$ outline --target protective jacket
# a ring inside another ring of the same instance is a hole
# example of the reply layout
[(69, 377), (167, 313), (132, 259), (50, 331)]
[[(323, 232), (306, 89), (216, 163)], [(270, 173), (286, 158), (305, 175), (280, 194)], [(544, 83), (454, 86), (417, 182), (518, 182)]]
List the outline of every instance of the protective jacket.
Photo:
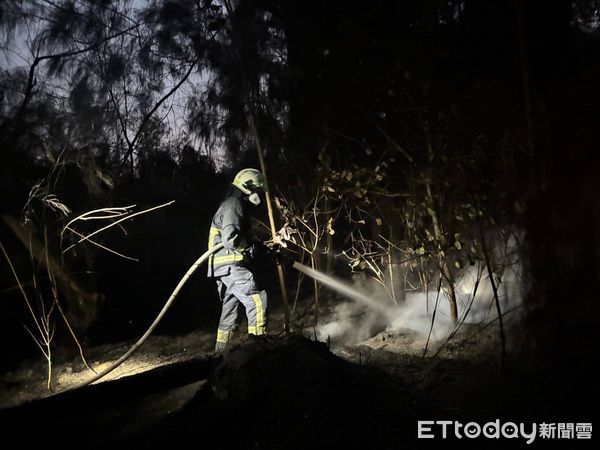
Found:
[(244, 193), (236, 187), (222, 203), (212, 219), (208, 245), (210, 249), (222, 242), (225, 247), (209, 258), (208, 276), (216, 278), (217, 287), (222, 306), (222, 310), (217, 333), (215, 349), (220, 350), (225, 348), (237, 326), (238, 306), (240, 302), (244, 305), (248, 324), (248, 333), (258, 335), (264, 334), (266, 325), (268, 300), (266, 291), (259, 289), (255, 281), (252, 271), (247, 267), (252, 257), (251, 228), (247, 202), (243, 200)]
[(212, 219), (208, 243), (208, 250), (222, 242), (224, 247), (209, 258), (208, 265), (208, 277), (220, 277), (230, 274), (232, 266), (244, 266), (248, 264), (251, 257), (251, 226), (248, 214), (246, 210), (247, 206), (242, 198), (242, 192), (236, 189), (222, 203)]

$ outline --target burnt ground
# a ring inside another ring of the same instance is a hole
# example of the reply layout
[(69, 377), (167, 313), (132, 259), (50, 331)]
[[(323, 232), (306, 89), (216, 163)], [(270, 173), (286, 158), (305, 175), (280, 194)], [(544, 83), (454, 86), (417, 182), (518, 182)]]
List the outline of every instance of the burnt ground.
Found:
[[(243, 336), (221, 356), (212, 353), (213, 335), (208, 329), (181, 336), (155, 336), (107, 380), (85, 388), (49, 397), (45, 382), (45, 368), (41, 362), (28, 362), (1, 378), (0, 417), (5, 437), (14, 437), (24, 444), (57, 444), (68, 447), (106, 448), (183, 446), (189, 441), (198, 446), (211, 442), (220, 448), (302, 449), (307, 448), (421, 448), (425, 441), (416, 441), (417, 420), (506, 421), (541, 422), (545, 421), (590, 422), (597, 387), (583, 385), (589, 377), (576, 373), (581, 385), (528, 357), (518, 341), (519, 323), (507, 330), (509, 346), (504, 369), (500, 368), (498, 328), (464, 325), (456, 336), (438, 352), (441, 342), (429, 342), (426, 356), (422, 356), (426, 338), (411, 330), (383, 331), (356, 345), (317, 342), (301, 335), (271, 335), (259, 338)], [(85, 380), (92, 373), (74, 357), (55, 361), (55, 392)], [(101, 368), (124, 353), (132, 342), (98, 347), (87, 352), (92, 367)], [(472, 440), (475, 448), (505, 448), (507, 442)], [(426, 441), (430, 445), (445, 443)], [(23, 427), (34, 432), (22, 432)]]

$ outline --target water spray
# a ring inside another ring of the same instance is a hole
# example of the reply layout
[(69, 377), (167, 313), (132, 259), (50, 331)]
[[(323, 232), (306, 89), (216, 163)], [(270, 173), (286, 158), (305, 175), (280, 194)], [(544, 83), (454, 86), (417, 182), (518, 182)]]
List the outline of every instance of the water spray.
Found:
[(298, 262), (294, 262), (292, 265), (295, 269), (333, 289), (338, 292), (364, 305), (365, 306), (385, 315), (389, 312), (388, 308), (354, 289), (348, 286), (343, 282), (323, 273), (313, 269)]
[[(358, 302), (384, 315), (388, 313), (388, 308), (350, 287), (345, 283), (330, 276), (300, 263), (294, 260), (288, 255), (277, 252), (279, 256), (292, 259), (292, 267), (304, 274), (320, 282), (345, 296)], [(278, 231), (276, 238), (272, 242), (283, 248), (287, 248), (289, 243), (297, 245), (292, 236), (299, 232), (288, 224), (286, 224)]]

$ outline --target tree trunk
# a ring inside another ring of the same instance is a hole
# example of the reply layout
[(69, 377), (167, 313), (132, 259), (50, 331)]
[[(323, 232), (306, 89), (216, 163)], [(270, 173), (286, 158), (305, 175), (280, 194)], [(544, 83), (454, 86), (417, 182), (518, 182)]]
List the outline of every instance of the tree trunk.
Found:
[(446, 257), (441, 253), (445, 243), (445, 239), (436, 213), (434, 207), (434, 202), (430, 184), (426, 184), (428, 204), (427, 210), (432, 220), (434, 231), (434, 235), (438, 248), (438, 252), (440, 253), (439, 262), (442, 274), (446, 282), (446, 288), (450, 309), (450, 317), (455, 324), (458, 320), (458, 316), (456, 294), (452, 274), (447, 262)]
[(446, 283), (446, 290), (448, 295), (448, 299), (450, 308), (450, 315), (451, 319), (455, 324), (458, 320), (457, 302), (456, 294), (453, 277), (449, 267), (445, 259), (441, 257), (440, 262), (442, 267), (442, 271), (444, 279)]
[[(272, 204), (268, 184), (268, 180), (265, 160), (254, 119), (253, 114), (249, 112), (248, 117), (248, 121), (254, 137), (257, 148), (261, 169), (265, 179), (265, 195), (272, 237), (275, 240), (277, 236)], [(289, 307), (283, 267), (280, 262), (277, 262), (277, 269), (282, 299), (284, 306), (284, 324), (285, 332), (289, 334), (289, 324), (290, 320)]]

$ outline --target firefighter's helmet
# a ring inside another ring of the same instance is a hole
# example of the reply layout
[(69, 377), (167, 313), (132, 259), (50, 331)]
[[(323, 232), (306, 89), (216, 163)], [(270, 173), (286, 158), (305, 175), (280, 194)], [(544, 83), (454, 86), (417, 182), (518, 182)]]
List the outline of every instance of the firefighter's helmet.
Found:
[(255, 169), (251, 168), (247, 168), (238, 172), (235, 177), (232, 184), (241, 190), (244, 194), (249, 195), (255, 193), (260, 192), (265, 190), (265, 179), (263, 174), (259, 171)]

